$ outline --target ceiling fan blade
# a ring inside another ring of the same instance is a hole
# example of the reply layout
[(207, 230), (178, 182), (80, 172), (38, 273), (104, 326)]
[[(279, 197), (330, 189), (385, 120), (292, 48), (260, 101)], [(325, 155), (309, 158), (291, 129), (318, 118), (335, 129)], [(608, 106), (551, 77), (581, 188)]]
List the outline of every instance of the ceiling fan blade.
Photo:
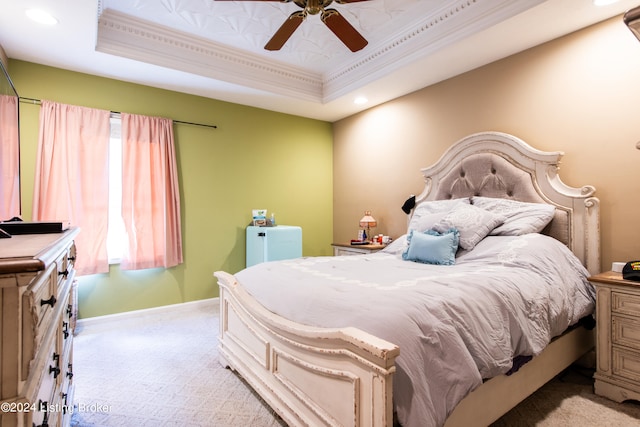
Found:
[(353, 52), (358, 51), (365, 47), (368, 43), (366, 39), (335, 9), (325, 9), (322, 14), (321, 19), (334, 34)]
[(273, 51), (281, 49), (286, 42), (305, 19), (306, 15), (304, 11), (299, 11), (291, 14), (268, 42), (265, 46), (265, 49)]

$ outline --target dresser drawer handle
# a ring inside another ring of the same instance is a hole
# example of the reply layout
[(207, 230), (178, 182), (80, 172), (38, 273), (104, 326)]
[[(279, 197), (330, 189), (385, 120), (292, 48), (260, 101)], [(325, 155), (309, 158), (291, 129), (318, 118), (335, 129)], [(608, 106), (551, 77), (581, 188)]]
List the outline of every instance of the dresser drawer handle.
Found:
[(71, 256), (67, 258), (67, 260), (72, 262), (76, 260), (76, 257), (75, 256)]
[(63, 270), (65, 271), (58, 272), (58, 275), (63, 276), (66, 278), (68, 276), (69, 272), (68, 270)]
[(69, 335), (69, 333), (68, 329), (69, 325), (68, 322), (63, 322), (63, 331), (64, 339), (67, 339)]
[(56, 366), (55, 367), (50, 365), (49, 368), (49, 373), (52, 374), (54, 379), (60, 374), (60, 368)]
[(52, 374), (54, 379), (60, 374), (60, 370), (59, 366), (60, 356), (59, 354), (54, 352), (52, 356), (52, 360), (56, 363), (55, 367), (50, 365), (49, 368), (49, 373)]
[(67, 402), (68, 394), (66, 393), (62, 393), (61, 396), (63, 402), (63, 406), (62, 410), (63, 414), (66, 414), (67, 412), (68, 400)]
[(38, 426), (35, 425), (35, 423), (32, 425), (35, 427), (49, 427), (48, 420), (48, 413), (45, 413), (45, 415), (42, 424), (41, 424)]
[(35, 427), (49, 427), (48, 420), (48, 402), (39, 399), (38, 407), (38, 411), (44, 411), (43, 423), (38, 426), (36, 426), (34, 422), (33, 425)]
[(67, 371), (66, 376), (70, 379), (72, 379), (74, 374), (73, 375), (72, 368), (72, 363), (69, 363), (68, 366), (68, 373)]
[(41, 305), (41, 306), (49, 304), (53, 308), (57, 300), (56, 299), (54, 295), (53, 295), (47, 300), (41, 299), (40, 303)]

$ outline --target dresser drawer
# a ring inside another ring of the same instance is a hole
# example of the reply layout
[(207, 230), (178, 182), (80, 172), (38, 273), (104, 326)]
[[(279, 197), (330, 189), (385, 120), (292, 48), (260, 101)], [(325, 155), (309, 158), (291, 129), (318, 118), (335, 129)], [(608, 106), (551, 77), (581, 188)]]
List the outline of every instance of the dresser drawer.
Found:
[(57, 392), (61, 379), (60, 361), (61, 357), (57, 336), (48, 336), (42, 349), (36, 359), (32, 362), (33, 373), (28, 379), (25, 385), (25, 395), (27, 400), (31, 405), (32, 410), (27, 415), (27, 424), (24, 426), (40, 426), (46, 421), (52, 426), (57, 425), (51, 423), (53, 414), (47, 414), (47, 410), (53, 406), (58, 399)]
[(640, 319), (636, 319), (627, 317), (615, 316), (612, 316), (612, 341), (614, 345), (619, 345), (631, 348), (631, 349), (640, 350)]
[(67, 260), (68, 258), (68, 252), (65, 251), (55, 262), (56, 268), (56, 276), (58, 285), (60, 285), (67, 279), (69, 272), (69, 265)]
[(31, 412), (31, 422), (27, 423), (30, 425), (41, 426), (45, 420), (51, 425), (56, 425), (51, 423), (50, 415), (46, 412), (49, 406), (54, 404), (55, 397), (55, 393), (57, 386), (57, 378), (59, 375), (54, 376), (54, 372), (48, 372), (49, 367), (56, 368), (56, 362), (52, 359), (52, 355), (48, 355), (48, 362), (46, 365), (47, 370), (42, 373), (41, 381), (36, 395), (32, 401), (36, 410)]
[(22, 380), (26, 380), (29, 373), (29, 363), (35, 358), (43, 340), (44, 336), (51, 328), (56, 328), (52, 324), (54, 313), (61, 303), (58, 299), (57, 269), (55, 263), (51, 265), (44, 274), (38, 276), (34, 283), (30, 284), (22, 297), (22, 364)]
[(68, 347), (69, 352), (65, 354), (63, 366), (61, 366), (62, 370), (61, 379), (62, 382), (58, 392), (59, 404), (62, 418), (68, 418), (72, 415), (74, 387), (73, 380), (74, 372), (73, 374), (72, 344)]
[(636, 295), (632, 294), (617, 292), (613, 291), (611, 295), (611, 308), (613, 313), (627, 314), (627, 315), (640, 318), (640, 295)]
[(612, 366), (612, 371), (613, 375), (625, 378), (636, 382), (640, 381), (640, 354), (622, 348), (614, 347), (612, 349), (612, 357), (613, 361)]
[(363, 252), (351, 250), (340, 248), (334, 248), (334, 256), (345, 256), (360, 255), (367, 252)]
[(40, 326), (47, 321), (49, 316), (54, 308), (58, 298), (58, 282), (56, 265), (52, 264), (43, 274), (37, 276), (32, 283), (30, 283), (23, 295), (22, 300), (23, 306), (26, 318), (29, 313), (30, 322), (35, 326)]
[[(63, 390), (67, 389), (73, 377), (72, 355), (73, 341), (73, 334), (71, 329), (70, 316), (67, 315), (67, 311), (66, 308), (60, 319), (60, 327), (58, 331), (58, 343), (61, 354), (60, 359), (61, 379), (60, 383), (64, 383)], [(69, 294), (67, 299), (71, 299), (71, 295)]]
[(59, 287), (65, 280), (69, 280), (73, 271), (74, 264), (75, 260), (75, 245), (72, 245), (57, 258), (55, 262), (57, 270), (57, 275)]

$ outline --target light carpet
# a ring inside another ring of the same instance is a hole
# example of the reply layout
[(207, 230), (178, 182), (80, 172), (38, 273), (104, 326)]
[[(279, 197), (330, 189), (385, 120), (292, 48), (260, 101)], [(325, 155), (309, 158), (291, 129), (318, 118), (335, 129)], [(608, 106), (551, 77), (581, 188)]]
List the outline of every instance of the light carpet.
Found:
[[(184, 427), (275, 427), (286, 426), (243, 380), (231, 371), (222, 367), (218, 361), (217, 342), (219, 313), (216, 299), (97, 320), (80, 321), (74, 343), (74, 374), (76, 408), (70, 425), (77, 427), (179, 426)], [(547, 427), (613, 427), (640, 426), (640, 405), (633, 403), (618, 404), (593, 394), (592, 372), (573, 368), (554, 379), (495, 423), (492, 427), (542, 426)]]

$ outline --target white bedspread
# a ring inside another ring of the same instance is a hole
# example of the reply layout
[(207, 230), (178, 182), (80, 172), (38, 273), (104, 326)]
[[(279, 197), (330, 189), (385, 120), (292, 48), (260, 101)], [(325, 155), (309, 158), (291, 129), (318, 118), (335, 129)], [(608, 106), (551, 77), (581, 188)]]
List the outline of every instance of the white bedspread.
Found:
[(593, 289), (587, 280), (588, 274), (574, 255), (558, 241), (538, 233), (515, 237), (488, 236), (471, 251), (458, 256), (455, 266), (439, 266), (403, 261), (398, 250), (358, 256), (304, 258), (258, 264), (236, 274), (238, 281), (269, 310), (291, 320), (312, 326), (335, 327), (354, 326), (398, 345), (400, 349), (394, 381), (394, 406), (400, 422), (406, 427), (440, 426), (459, 401), (486, 378), (505, 373), (511, 368), (515, 355), (537, 355), (556, 336), (583, 317), (593, 312), (595, 299)]

